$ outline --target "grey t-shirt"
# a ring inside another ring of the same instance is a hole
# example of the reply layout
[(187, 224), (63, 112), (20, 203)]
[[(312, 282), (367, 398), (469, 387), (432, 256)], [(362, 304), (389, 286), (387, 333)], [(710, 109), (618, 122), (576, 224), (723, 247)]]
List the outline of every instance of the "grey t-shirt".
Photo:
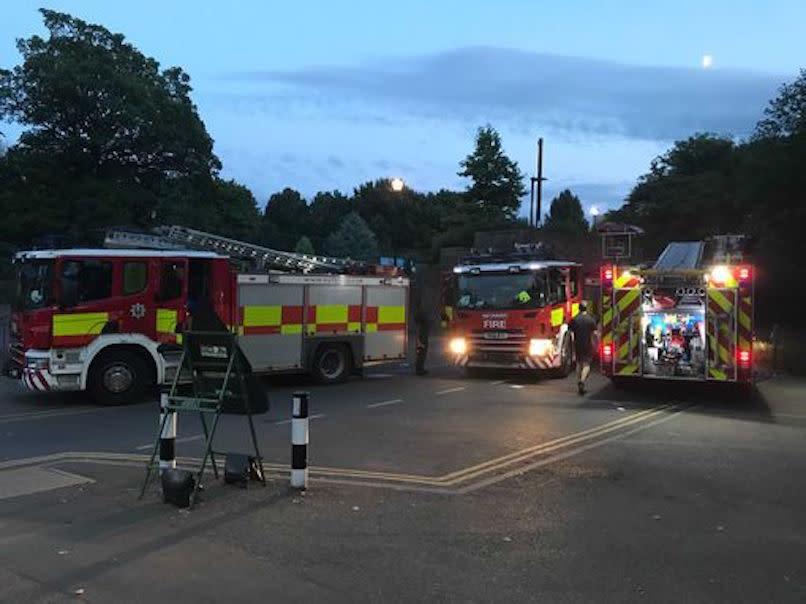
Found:
[(584, 355), (587, 356), (592, 353), (592, 336), (597, 327), (595, 320), (586, 312), (580, 312), (569, 324), (569, 328), (574, 335), (575, 346), (578, 356)]

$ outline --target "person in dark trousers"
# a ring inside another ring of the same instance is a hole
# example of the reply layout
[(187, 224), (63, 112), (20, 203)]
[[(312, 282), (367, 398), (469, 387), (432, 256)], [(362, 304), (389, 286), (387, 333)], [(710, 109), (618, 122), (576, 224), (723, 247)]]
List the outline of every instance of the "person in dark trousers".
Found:
[(576, 355), (577, 367), (577, 383), (580, 396), (585, 394), (585, 383), (589, 374), (593, 355), (594, 339), (596, 334), (597, 326), (595, 320), (587, 312), (587, 303), (581, 302), (579, 306), (579, 313), (572, 320), (569, 324), (569, 328), (573, 335)]
[(425, 365), (428, 349), (429, 337), (429, 322), (427, 313), (422, 300), (422, 294), (417, 296), (414, 317), (416, 332), (416, 355), (415, 372), (419, 377), (428, 374)]

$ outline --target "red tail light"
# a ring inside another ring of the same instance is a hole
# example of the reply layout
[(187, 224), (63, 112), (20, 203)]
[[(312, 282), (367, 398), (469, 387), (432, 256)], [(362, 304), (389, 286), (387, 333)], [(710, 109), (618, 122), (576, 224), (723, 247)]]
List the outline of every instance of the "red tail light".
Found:
[(750, 277), (750, 269), (746, 267), (741, 267), (738, 271), (738, 276), (740, 280), (745, 281), (749, 279)]
[(601, 279), (604, 281), (613, 281), (613, 266), (603, 266), (601, 269)]
[(612, 347), (610, 344), (606, 344), (602, 346), (602, 356), (603, 358), (607, 358), (612, 357)]
[(747, 350), (740, 350), (737, 355), (739, 363), (743, 365), (749, 365), (751, 361), (751, 352)]

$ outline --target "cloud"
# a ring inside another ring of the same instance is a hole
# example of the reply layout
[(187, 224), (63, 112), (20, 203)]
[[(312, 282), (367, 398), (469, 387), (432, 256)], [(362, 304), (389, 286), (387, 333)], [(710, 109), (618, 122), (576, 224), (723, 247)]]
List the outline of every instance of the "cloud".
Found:
[(243, 82), (266, 82), (288, 84), (330, 96), (335, 94), (356, 101), (390, 104), (415, 117), (469, 121), (481, 117), (494, 123), (505, 122), (511, 131), (533, 132), (537, 127), (591, 134), (614, 135), (654, 140), (669, 140), (685, 137), (700, 130), (740, 136), (747, 135), (760, 117), (765, 106), (785, 78), (753, 72), (731, 70), (635, 66), (604, 61), (488, 47), (470, 47), (418, 57), (380, 59), (360, 66), (324, 66), (285, 71), (273, 70), (230, 74)]

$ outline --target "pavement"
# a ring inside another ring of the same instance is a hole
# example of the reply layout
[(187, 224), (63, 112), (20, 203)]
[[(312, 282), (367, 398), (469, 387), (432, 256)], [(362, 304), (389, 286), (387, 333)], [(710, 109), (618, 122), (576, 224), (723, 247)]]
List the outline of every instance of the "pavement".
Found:
[[(7, 379), (0, 382), (0, 602), (215, 602), (290, 601), (591, 602), (799, 602), (806, 601), (806, 485), (806, 382), (782, 377), (764, 381), (749, 400), (725, 388), (653, 383), (618, 391), (599, 375), (592, 376), (588, 396), (578, 397), (573, 380), (543, 380), (496, 372), (471, 379), (455, 368), (438, 365), (426, 378), (414, 378), (405, 366), (382, 366), (339, 386), (319, 387), (292, 377), (265, 381), (273, 406), (255, 422), (269, 477), (268, 486), (232, 487), (208, 475), (202, 501), (189, 512), (162, 503), (156, 481), (141, 501), (137, 497), (158, 422), (155, 402), (116, 408), (94, 407), (83, 394), (31, 395)], [(288, 489), (291, 393), (301, 389), (311, 391), (310, 488), (302, 494)], [(194, 466), (203, 451), (199, 422), (180, 415), (177, 447), (181, 465)], [(216, 444), (221, 451), (248, 451), (248, 434), (243, 418), (225, 417)]]

